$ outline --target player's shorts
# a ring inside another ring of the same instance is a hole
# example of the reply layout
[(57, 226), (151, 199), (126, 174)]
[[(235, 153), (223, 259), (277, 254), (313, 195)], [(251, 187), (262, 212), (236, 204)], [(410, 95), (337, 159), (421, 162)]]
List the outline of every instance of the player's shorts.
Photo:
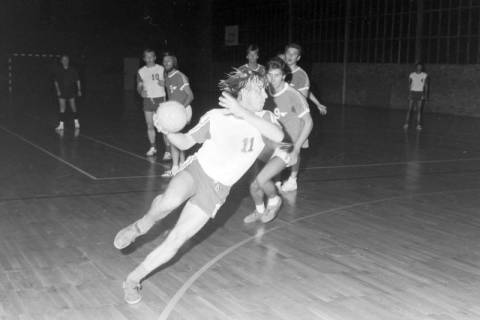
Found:
[(424, 93), (421, 91), (410, 91), (409, 96), (409, 100), (414, 101), (423, 101), (424, 99)]
[(62, 90), (61, 88), (59, 99), (65, 99), (67, 100), (72, 99), (76, 97), (76, 92), (75, 88), (63, 88)]
[(295, 163), (289, 165), (290, 159), (291, 161), (290, 153), (286, 150), (282, 148), (279, 147), (275, 149), (271, 157), (272, 158), (276, 157), (283, 161), (287, 167), (289, 167), (295, 165)]
[(157, 109), (160, 103), (165, 102), (165, 97), (157, 97), (155, 98), (143, 98), (143, 111), (148, 112), (155, 112)]
[(214, 218), (217, 212), (224, 203), (230, 191), (231, 187), (227, 186), (215, 181), (209, 176), (205, 172), (198, 161), (195, 156), (190, 156), (182, 166), (182, 171), (188, 172), (193, 178), (195, 185), (195, 193), (189, 200), (189, 202), (195, 205), (204, 211), (210, 218)]

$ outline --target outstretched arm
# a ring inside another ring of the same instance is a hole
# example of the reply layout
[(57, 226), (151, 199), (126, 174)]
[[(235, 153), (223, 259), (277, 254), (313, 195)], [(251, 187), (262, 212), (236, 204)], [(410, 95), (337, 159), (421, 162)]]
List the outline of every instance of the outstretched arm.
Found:
[(327, 113), (327, 108), (326, 106), (321, 104), (314, 94), (310, 91), (308, 97), (315, 105), (319, 111), (321, 115), (326, 115)]
[(252, 112), (242, 107), (236, 99), (229, 94), (224, 91), (219, 99), (219, 105), (228, 109), (232, 114), (245, 120), (253, 126), (258, 129), (263, 136), (275, 142), (280, 142), (284, 139), (284, 134), (280, 127), (264, 119), (259, 117)]

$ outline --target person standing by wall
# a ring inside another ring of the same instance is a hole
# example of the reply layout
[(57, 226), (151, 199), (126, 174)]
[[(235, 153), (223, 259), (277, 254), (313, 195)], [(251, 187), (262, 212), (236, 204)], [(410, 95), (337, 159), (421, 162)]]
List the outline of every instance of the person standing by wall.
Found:
[(429, 79), (428, 75), (424, 70), (424, 65), (421, 63), (417, 63), (416, 68), (414, 72), (410, 73), (409, 78), (409, 105), (403, 129), (408, 131), (411, 115), (416, 109), (417, 115), (417, 122), (416, 129), (419, 131), (423, 129), (422, 117), (423, 113), (424, 103), (429, 92)]
[(61, 66), (56, 71), (54, 75), (54, 83), (59, 103), (59, 123), (55, 130), (60, 131), (64, 130), (66, 106), (68, 100), (72, 113), (73, 113), (74, 125), (76, 129), (80, 128), (77, 109), (75, 100), (76, 96), (81, 97), (82, 95), (80, 78), (76, 69), (70, 66), (70, 59), (68, 55), (62, 55), (60, 59)]

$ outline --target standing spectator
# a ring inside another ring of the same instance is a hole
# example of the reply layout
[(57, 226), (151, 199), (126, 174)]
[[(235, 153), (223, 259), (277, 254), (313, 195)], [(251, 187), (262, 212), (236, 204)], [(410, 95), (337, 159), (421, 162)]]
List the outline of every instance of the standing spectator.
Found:
[[(168, 95), (168, 100), (176, 101), (182, 104), (186, 108), (187, 116), (187, 122), (191, 122), (192, 112), (191, 103), (194, 98), (187, 76), (178, 70), (178, 61), (175, 55), (168, 52), (164, 54), (163, 61), (163, 65), (166, 73), (165, 80), (165, 85)], [(179, 170), (179, 166), (184, 162), (185, 158), (184, 151), (180, 150), (172, 144), (170, 144), (170, 150), (172, 158), (172, 168), (164, 174), (164, 176), (171, 177), (175, 175)]]
[(150, 143), (150, 147), (146, 154), (148, 156), (153, 156), (157, 153), (156, 144), (156, 133), (153, 122), (153, 115), (160, 103), (165, 101), (165, 97), (166, 95), (164, 85), (164, 67), (155, 63), (156, 57), (154, 50), (146, 49), (143, 54), (143, 58), (146, 65), (139, 69), (137, 76), (137, 90), (143, 99), (143, 108), (147, 129), (148, 138)]
[(416, 70), (409, 75), (409, 107), (406, 116), (405, 123), (403, 127), (406, 131), (409, 127), (409, 124), (412, 112), (417, 111), (417, 124), (416, 128), (419, 132), (423, 128), (422, 117), (424, 105), (425, 100), (428, 95), (429, 87), (429, 79), (428, 75), (424, 70), (424, 65), (421, 63), (416, 63)]
[(66, 103), (68, 99), (73, 115), (75, 128), (79, 130), (80, 126), (78, 115), (75, 98), (76, 96), (81, 97), (82, 94), (81, 89), (81, 85), (78, 73), (76, 69), (70, 66), (70, 60), (68, 55), (62, 55), (60, 60), (61, 66), (56, 70), (54, 78), (54, 83), (59, 102), (59, 125), (55, 128), (58, 131), (64, 130)]

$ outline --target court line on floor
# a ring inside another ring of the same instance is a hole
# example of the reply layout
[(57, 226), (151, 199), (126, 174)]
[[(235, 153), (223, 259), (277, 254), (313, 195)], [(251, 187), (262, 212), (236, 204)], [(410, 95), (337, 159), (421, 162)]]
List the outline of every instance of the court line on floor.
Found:
[(425, 164), (446, 163), (457, 162), (476, 161), (480, 161), (480, 158), (460, 158), (456, 159), (450, 159), (428, 160), (413, 161), (395, 162), (386, 162), (378, 163), (358, 164), (344, 165), (330, 166), (319, 166), (307, 167), (303, 169), (307, 170), (328, 169), (347, 168), (368, 167), (389, 166), (403, 165), (416, 164)]
[(1, 129), (9, 134), (39, 150), (60, 162), (64, 164), (93, 180), (97, 180), (97, 178), (91, 174), (84, 170), (65, 160), (59, 157), (40, 146), (18, 134), (0, 125), (0, 129)]
[(97, 181), (101, 181), (118, 180), (138, 179), (153, 178), (167, 178), (160, 175), (140, 175), (136, 176), (129, 176), (111, 177), (100, 177), (96, 178)]
[(166, 169), (169, 168), (168, 166), (158, 162), (152, 162), (147, 158), (119, 147), (113, 145), (98, 139), (91, 137), (91, 136), (80, 133), (80, 136), (99, 144), (103, 145), (118, 151), (129, 155), (136, 158), (141, 159), (150, 163), (151, 164), (153, 164), (161, 166)]
[[(258, 235), (253, 235), (228, 248), (221, 253), (210, 260), (192, 275), (180, 288), (169, 301), (161, 313), (158, 319), (161, 320), (167, 320), (179, 301), (182, 299), (185, 294), (202, 275), (223, 258), (245, 244), (256, 239)], [(408, 198), (441, 194), (448, 193), (457, 193), (480, 190), (480, 188), (472, 188), (468, 189), (459, 189), (411, 194), (401, 196), (397, 196), (374, 200), (365, 201), (329, 209), (318, 212), (289, 221), (282, 221), (284, 224), (265, 230), (262, 236), (295, 223), (320, 215), (361, 206)]]
[[(91, 137), (91, 136), (80, 133), (80, 136), (99, 144), (103, 145), (115, 150), (129, 155), (146, 161), (152, 164), (158, 165), (166, 169), (170, 169), (169, 168), (168, 166), (158, 162), (153, 162), (153, 163), (146, 157), (141, 156), (137, 154), (124, 149), (113, 145), (98, 139)], [(44, 122), (41, 118), (35, 115), (29, 113), (25, 113), (23, 114), (35, 120), (39, 121)], [(105, 178), (97, 178), (97, 180), (108, 180)], [(156, 176), (145, 176), (145, 178), (154, 177), (158, 177)], [(132, 176), (133, 179), (140, 177), (138, 176)], [(127, 177), (120, 177), (120, 179), (127, 179)], [(110, 179), (109, 177), (109, 180), (116, 180), (114, 179)]]

